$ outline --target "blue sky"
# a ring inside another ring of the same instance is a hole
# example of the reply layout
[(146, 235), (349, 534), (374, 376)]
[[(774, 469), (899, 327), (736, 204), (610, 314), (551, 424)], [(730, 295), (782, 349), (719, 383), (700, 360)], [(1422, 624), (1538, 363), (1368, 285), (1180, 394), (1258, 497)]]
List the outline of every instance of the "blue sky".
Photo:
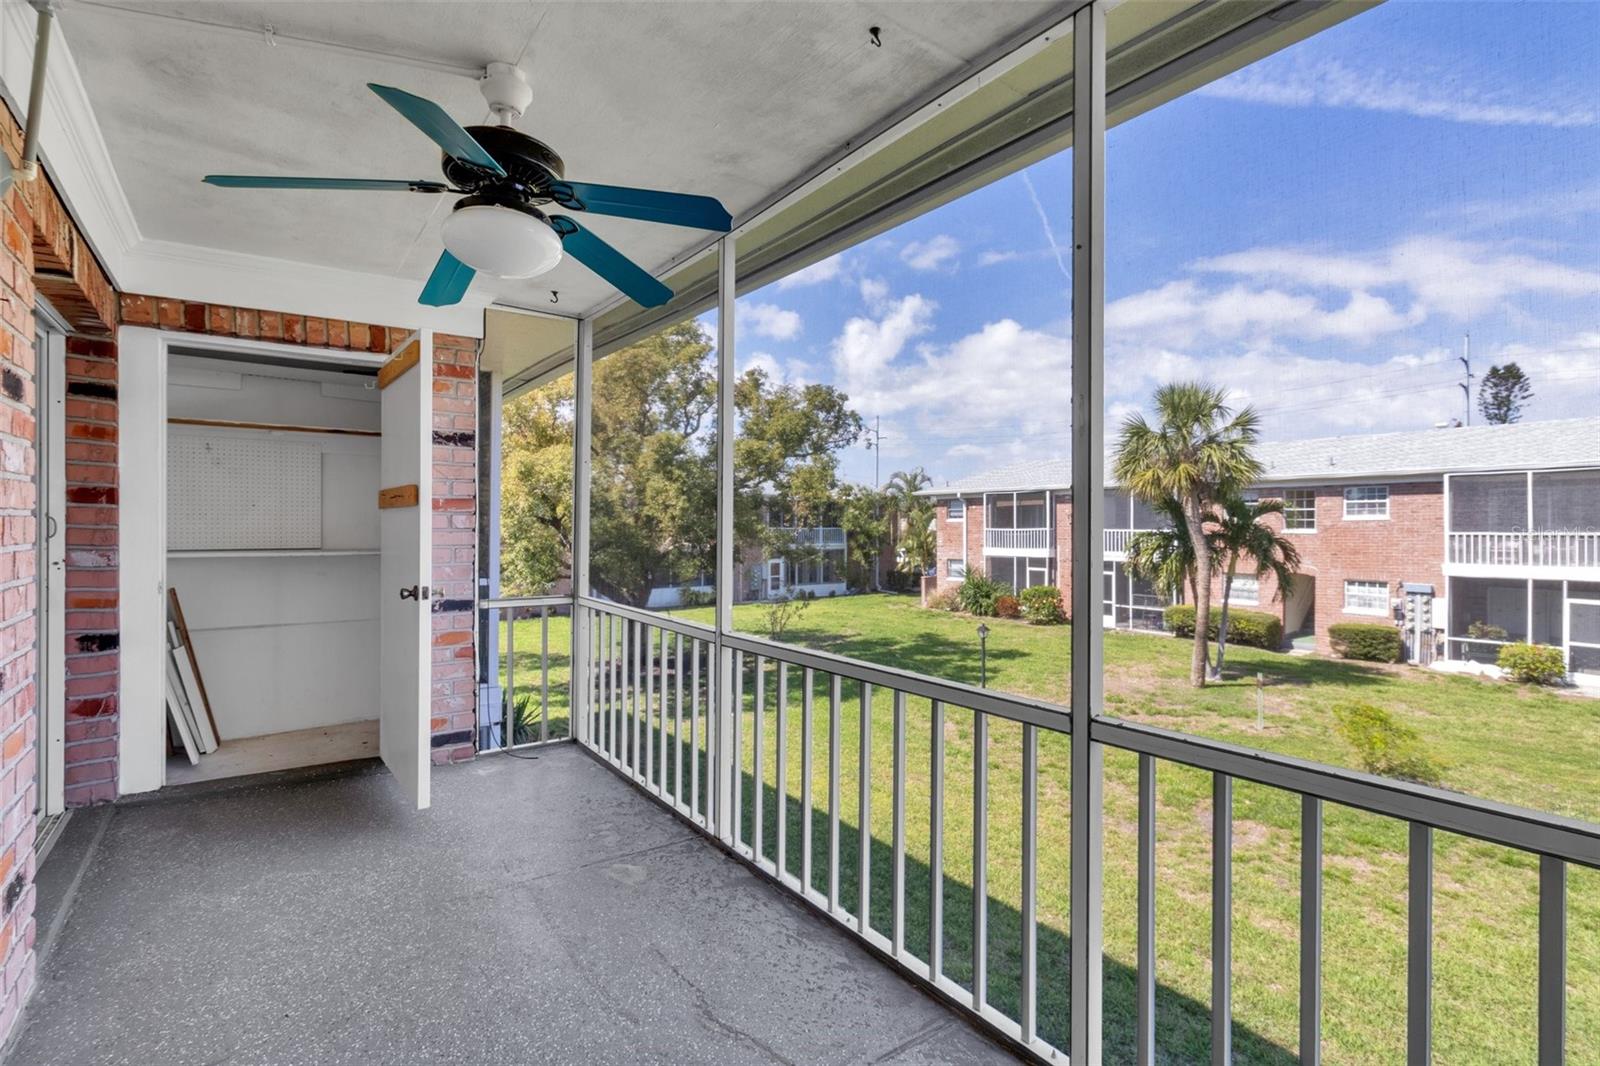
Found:
[[(1266, 439), (1423, 428), (1465, 413), (1457, 357), (1469, 332), (1474, 370), (1516, 358), (1537, 390), (1527, 420), (1600, 414), (1600, 66), (1600, 5), (1581, 3), (1478, 4), (1393, 1), (1111, 130), (1108, 148), (1107, 406), (1114, 422), (1145, 404), (1162, 381), (1207, 377), (1262, 411)], [(740, 300), (740, 360), (790, 380), (833, 382), (884, 432), (883, 472), (921, 464), (938, 482), (1017, 459), (1068, 453), (1070, 158), (1063, 153)], [(873, 455), (858, 447), (845, 457), (845, 477), (871, 481)]]

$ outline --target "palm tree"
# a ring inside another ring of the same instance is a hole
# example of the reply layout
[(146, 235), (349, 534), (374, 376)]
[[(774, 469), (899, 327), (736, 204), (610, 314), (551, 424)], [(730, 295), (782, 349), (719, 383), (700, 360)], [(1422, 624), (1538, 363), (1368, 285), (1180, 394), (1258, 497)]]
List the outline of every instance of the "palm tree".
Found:
[(1151, 582), (1158, 592), (1170, 599), (1181, 593), (1187, 593), (1192, 603), (1196, 594), (1194, 545), (1188, 534), (1182, 508), (1177, 500), (1169, 497), (1152, 506), (1166, 519), (1162, 529), (1137, 532), (1129, 540), (1126, 552), (1126, 566), (1135, 576)]
[(1301, 563), (1296, 545), (1277, 530), (1261, 521), (1270, 514), (1283, 514), (1284, 506), (1282, 500), (1270, 499), (1250, 503), (1241, 496), (1231, 495), (1221, 503), (1220, 508), (1211, 516), (1214, 524), (1211, 536), (1225, 562), (1222, 609), (1218, 628), (1217, 651), (1212, 677), (1220, 681), (1226, 648), (1232, 581), (1242, 560), (1250, 559), (1258, 579), (1270, 572), (1275, 576), (1279, 597), (1288, 596)]
[(908, 471), (895, 471), (882, 488), (888, 506), (887, 527), (891, 557), (898, 556), (902, 537), (908, 533), (908, 520), (924, 502), (916, 493), (932, 484), (932, 479), (920, 466)]
[(1259, 478), (1263, 468), (1252, 452), (1259, 434), (1259, 418), (1250, 406), (1234, 413), (1223, 389), (1201, 382), (1164, 384), (1154, 395), (1159, 424), (1151, 426), (1140, 413), (1132, 415), (1123, 424), (1113, 472), (1120, 485), (1152, 505), (1168, 498), (1177, 500), (1195, 555), (1196, 628), (1190, 678), (1193, 687), (1205, 686), (1208, 662), (1208, 625), (1213, 562), (1205, 529), (1207, 512), (1226, 495)]
[(905, 573), (920, 579), (935, 564), (937, 555), (937, 535), (934, 524), (935, 515), (933, 509), (924, 502), (919, 501), (919, 505), (908, 511), (906, 517), (906, 530), (903, 536), (899, 552), (899, 568)]

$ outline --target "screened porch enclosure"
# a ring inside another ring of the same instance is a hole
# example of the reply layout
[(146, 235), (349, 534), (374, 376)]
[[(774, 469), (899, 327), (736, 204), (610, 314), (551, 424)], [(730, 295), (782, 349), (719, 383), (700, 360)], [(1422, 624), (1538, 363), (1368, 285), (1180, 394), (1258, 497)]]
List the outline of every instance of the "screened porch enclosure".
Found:
[[(1567, 1062), (1568, 877), (1571, 867), (1600, 867), (1600, 835), (1591, 823), (1181, 731), (1171, 725), (1114, 716), (1105, 689), (1107, 627), (1160, 628), (1165, 598), (1125, 567), (1129, 539), (1167, 526), (1159, 512), (1106, 483), (1105, 254), (1107, 7), (1083, 4), (1053, 34), (1051, 57), (1071, 78), (1052, 149), (1071, 149), (1071, 195), (1048, 206), (1070, 218), (1070, 364), (1051, 385), (1071, 404), (1072, 529), (1057, 530), (1055, 491), (987, 492), (968, 564), (1017, 589), (1070, 580), (1070, 617), (1098, 621), (1061, 630), (1066, 703), (989, 688), (976, 671), (834, 654), (822, 632), (811, 645), (753, 634), (734, 625), (741, 596), (787, 587), (798, 572), (790, 560), (768, 557), (750, 573), (739, 544), (735, 459), (739, 351), (756, 347), (737, 298), (852, 247), (847, 236), (784, 262), (754, 238), (760, 221), (720, 239), (682, 267), (684, 302), (655, 317), (609, 311), (570, 325), (575, 388), (570, 683), (563, 720), (573, 743), (878, 958), (1033, 1062), (1154, 1064), (1169, 1059), (1167, 1026), (1202, 1019), (1179, 1062), (1322, 1063), (1328, 895), (1346, 888), (1344, 856), (1324, 850), (1324, 829), (1355, 815), (1372, 818), (1397, 845), (1407, 893), (1378, 902), (1405, 915), (1404, 993), (1385, 1007), (1403, 1018), (1405, 1062), (1435, 1060), (1435, 845), (1461, 838), (1503, 849), (1537, 878), (1534, 1010), (1540, 1063)], [(596, 366), (654, 329), (715, 309), (706, 326), (716, 361), (716, 565), (710, 603), (678, 613), (627, 604), (597, 594), (591, 496), (602, 454), (593, 426)], [(1158, 897), (1171, 890), (1169, 858), (1158, 846), (1166, 818), (1202, 819), (1208, 831), (1209, 996), (1182, 996), (1162, 978), (1178, 956), (1157, 934)], [(1293, 924), (1295, 949), (1273, 958), (1274, 991), (1292, 1000), (1291, 1036), (1266, 1039), (1244, 1015), (1258, 1007), (1241, 989), (1236, 1012), (1236, 929), (1270, 921)], [(1264, 901), (1236, 892), (1235, 862), (1251, 862), (1244, 810), (1264, 797), (1292, 810), (1296, 831), (1280, 843), (1294, 855), (1280, 892), (1296, 897), (1291, 919), (1269, 916)], [(1576, 603), (1565, 581), (1487, 578), (1481, 587), (1451, 588), (1451, 617), (1519, 633), (1554, 631), (1552, 588)], [(1107, 953), (1106, 924), (1120, 907), (1132, 932), (1117, 927), (1130, 964)], [(1158, 782), (1189, 782), (1182, 811), (1160, 805)], [(478, 604), (488, 617), (548, 606), (505, 598)], [(1315, 497), (1295, 496), (1297, 529), (1315, 528)], [(501, 732), (523, 746), (550, 740), (511, 726)], [(1563, 634), (1590, 632), (1586, 615)], [(1108, 790), (1107, 761), (1122, 767)], [(539, 688), (534, 707), (557, 704)], [(542, 668), (520, 685), (544, 685)]]

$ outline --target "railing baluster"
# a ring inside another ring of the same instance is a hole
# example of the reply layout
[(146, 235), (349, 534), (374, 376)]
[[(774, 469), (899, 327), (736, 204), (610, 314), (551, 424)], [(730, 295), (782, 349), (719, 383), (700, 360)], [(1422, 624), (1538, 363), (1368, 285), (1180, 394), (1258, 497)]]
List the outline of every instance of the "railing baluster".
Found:
[(896, 690), (893, 694), (893, 785), (892, 808), (892, 907), (891, 934), (892, 954), (898, 958), (903, 954), (905, 945), (905, 859), (906, 755), (906, 693)]
[(829, 694), (829, 743), (828, 748), (829, 770), (829, 862), (828, 905), (830, 913), (837, 915), (840, 907), (840, 823), (841, 785), (840, 762), (841, 731), (840, 727), (842, 682), (839, 674), (831, 674)]
[(734, 676), (731, 738), (732, 752), (731, 765), (732, 809), (730, 813), (732, 830), (732, 838), (736, 851), (743, 838), (743, 754), (742, 750), (744, 677), (743, 652), (735, 650), (733, 654), (733, 672)]
[(764, 741), (764, 708), (766, 661), (765, 656), (757, 656), (754, 661), (754, 692), (752, 726), (753, 758), (753, 800), (752, 849), (758, 864), (763, 856), (764, 836), (764, 816), (766, 807), (763, 751)]
[(1232, 777), (1218, 772), (1213, 777), (1213, 875), (1212, 900), (1212, 1066), (1232, 1066), (1231, 968), (1231, 934), (1232, 924), (1231, 901), (1232, 839)]
[(872, 687), (870, 683), (859, 682), (860, 707), (859, 713), (858, 848), (859, 875), (858, 880), (858, 929), (864, 936), (871, 926), (870, 911), (871, 856), (872, 835), (871, 828), (871, 756), (872, 724)]
[(1038, 762), (1037, 726), (1025, 723), (1022, 728), (1023, 749), (1022, 754), (1021, 900), (1022, 972), (1019, 1014), (1019, 1023), (1024, 1045), (1031, 1045), (1037, 1029), (1037, 771)]
[(510, 748), (513, 742), (515, 703), (515, 620), (518, 609), (512, 608), (506, 612), (507, 621), (506, 690), (502, 693), (500, 746), (502, 750)]
[(1407, 1061), (1410, 1066), (1428, 1066), (1431, 1060), (1432, 914), (1432, 883), (1433, 877), (1432, 828), (1413, 821), (1410, 826), (1408, 893), (1408, 946)]
[(929, 870), (930, 882), (928, 962), (931, 979), (936, 985), (943, 971), (943, 909), (944, 903), (943, 864), (944, 742), (944, 703), (933, 699), (930, 706), (930, 829)]
[(1540, 858), (1538, 986), (1539, 1009), (1538, 1032), (1538, 1066), (1563, 1066), (1565, 1059), (1567, 926), (1566, 864), (1561, 860), (1547, 855)]
[[(541, 741), (548, 741), (549, 737), (549, 608), (545, 606), (540, 608), (541, 630), (541, 718), (540, 737)], [(569, 707), (569, 736), (571, 732), (571, 716)], [(569, 648), (573, 644), (569, 637)]]
[(777, 663), (777, 682), (775, 728), (775, 764), (776, 786), (775, 791), (776, 822), (775, 865), (780, 881), (787, 869), (787, 663), (779, 659)]
[(691, 641), (691, 703), (690, 726), (690, 811), (704, 816), (700, 806), (699, 791), (700, 781), (699, 722), (701, 705), (700, 694), (700, 666), (703, 648), (701, 641), (697, 637)]
[(656, 680), (655, 641), (650, 627), (646, 626), (641, 635), (641, 668), (643, 675), (643, 712), (640, 733), (642, 748), (643, 783), (653, 791), (658, 791), (654, 774), (655, 728), (655, 702)]
[(1322, 953), (1323, 943), (1322, 909), (1323, 897), (1323, 825), (1322, 800), (1312, 796), (1302, 796), (1301, 928), (1300, 933), (1300, 1061), (1303, 1066), (1321, 1066)]
[(629, 743), (633, 710), (632, 701), (635, 688), (633, 681), (635, 673), (635, 641), (633, 636), (635, 624), (632, 620), (625, 620), (622, 627), (621, 646), (622, 659), (620, 680), (621, 690), (621, 700), (618, 711), (619, 740), (620, 744), (620, 766), (632, 770), (632, 753)]
[(668, 774), (668, 730), (667, 726), (671, 701), (668, 668), (669, 632), (663, 627), (660, 631), (658, 700), (659, 708), (659, 751), (656, 778), (659, 790), (664, 796), (668, 794), (667, 780)]
[(1156, 765), (1153, 756), (1140, 754), (1138, 775), (1137, 920), (1136, 1063), (1140, 1066), (1155, 1066), (1156, 919)]
[(988, 769), (987, 761), (988, 725), (985, 713), (975, 710), (973, 735), (974, 769), (973, 805), (972, 938), (972, 1008), (981, 1013), (987, 1001), (987, 813)]
[(810, 667), (804, 667), (802, 674), (803, 691), (802, 702), (802, 777), (801, 870), (802, 896), (812, 890), (813, 863), (813, 777), (814, 769), (813, 736), (814, 670)]
[(680, 633), (674, 633), (674, 675), (675, 698), (673, 741), (674, 756), (673, 791), (675, 805), (683, 806), (683, 719), (684, 703), (683, 646), (684, 636)]

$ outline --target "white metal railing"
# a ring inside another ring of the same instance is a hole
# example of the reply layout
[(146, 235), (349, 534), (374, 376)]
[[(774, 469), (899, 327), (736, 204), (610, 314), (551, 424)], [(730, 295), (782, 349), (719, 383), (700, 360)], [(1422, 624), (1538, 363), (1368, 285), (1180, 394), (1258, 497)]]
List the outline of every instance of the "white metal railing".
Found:
[(846, 547), (846, 536), (843, 527), (803, 527), (799, 528), (771, 527), (776, 532), (786, 536), (797, 546), (840, 549)]
[(1125, 555), (1128, 549), (1128, 545), (1135, 531), (1130, 529), (1114, 528), (1106, 528), (1103, 532), (1103, 541), (1104, 551), (1109, 554), (1120, 554)]
[(500, 697), (478, 723), (479, 751), (505, 750), (570, 739), (572, 598), (564, 595), (486, 600), (478, 603), (481, 619), (487, 623), (486, 637), (493, 644), (483, 659), (479, 685)]
[[(931, 989), (1042, 1061), (1063, 1062), (1066, 1053), (1040, 1033), (1041, 982), (1064, 979), (1065, 974), (1040, 975), (1037, 894), (1040, 730), (1071, 736), (1070, 717), (1059, 706), (700, 625), (600, 601), (582, 599), (590, 637), (577, 739), (611, 766)], [(1566, 983), (1566, 880), (1568, 864), (1600, 868), (1600, 826), (1458, 794), (1109, 718), (1095, 718), (1089, 740), (1138, 755), (1137, 1063), (1154, 1063), (1156, 1022), (1156, 775), (1162, 762), (1198, 768), (1213, 777), (1212, 1037), (1215, 1062), (1230, 1063), (1233, 1034), (1231, 996), (1233, 785), (1237, 779), (1294, 793), (1301, 804), (1300, 1062), (1321, 1062), (1323, 805), (1328, 802), (1393, 818), (1409, 825), (1407, 1063), (1426, 1063), (1431, 1052), (1433, 833), (1458, 833), (1539, 857), (1538, 1017), (1541, 1063), (1563, 1063)], [(971, 714), (973, 751), (985, 752), (1006, 741), (990, 733), (994, 721), (1018, 723), (1020, 914), (1001, 931), (990, 929), (990, 759), (970, 760), (972, 884), (960, 886), (945, 875), (946, 725)], [(913, 912), (907, 887), (908, 729), (927, 729), (928, 886)], [(954, 976), (946, 954), (947, 915), (970, 906), (970, 965)], [(1015, 992), (992, 993), (987, 975), (991, 949), (1021, 962)], [(892, 807), (887, 840), (865, 831), (886, 778)], [(890, 721), (871, 726), (875, 694), (887, 691)], [(850, 816), (841, 817), (846, 767), (856, 780)], [(888, 740), (889, 765), (874, 763)], [(813, 779), (826, 782), (824, 796), (814, 795)], [(797, 791), (791, 765), (800, 761)]]
[(1600, 568), (1600, 532), (1451, 532), (1447, 534), (1448, 547), (1447, 562), (1455, 564), (1494, 567)]
[(985, 528), (985, 548), (1008, 550), (1020, 550), (1044, 552), (1053, 549), (1052, 529), (1043, 527), (1032, 527), (1028, 528)]

